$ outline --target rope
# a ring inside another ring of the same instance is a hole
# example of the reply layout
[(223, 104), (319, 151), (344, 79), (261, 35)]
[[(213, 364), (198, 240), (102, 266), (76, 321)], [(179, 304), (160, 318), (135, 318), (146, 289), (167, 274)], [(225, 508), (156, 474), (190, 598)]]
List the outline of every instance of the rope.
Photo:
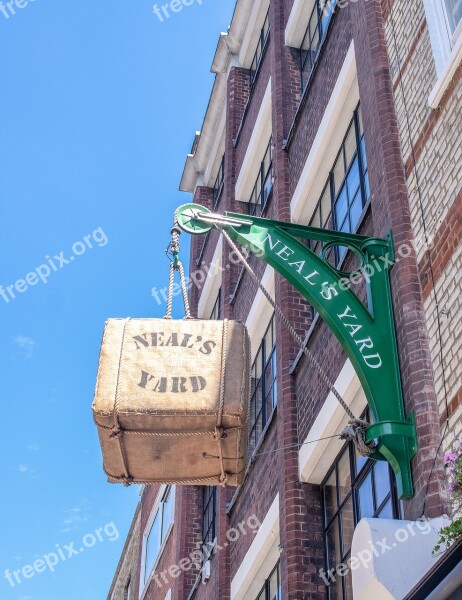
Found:
[[(173, 432), (163, 432), (128, 430), (124, 430), (120, 429), (120, 431), (114, 432), (114, 428), (101, 425), (98, 425), (99, 428), (105, 430), (109, 430), (113, 432), (112, 437), (119, 437), (123, 432), (123, 435), (134, 436), (149, 436), (161, 438), (180, 437), (210, 436), (210, 430), (204, 431), (195, 431)], [(235, 426), (227, 428), (223, 431), (227, 434), (234, 431), (239, 431), (243, 428)]]
[(127, 488), (133, 482), (133, 478), (130, 475), (128, 467), (127, 459), (122, 441), (124, 431), (120, 424), (119, 418), (119, 414), (120, 392), (119, 387), (121, 368), (122, 364), (126, 329), (130, 319), (126, 319), (124, 324), (122, 336), (121, 346), (118, 369), (116, 388), (113, 417), (114, 417), (114, 425), (113, 423), (111, 438), (116, 438), (123, 468), (124, 476), (120, 480)]
[(176, 218), (171, 233), (172, 239), (166, 251), (167, 255), (171, 249), (173, 259), (170, 266), (167, 305), (165, 319), (172, 319), (173, 294), (174, 278), (175, 271), (179, 272), (181, 288), (185, 312), (185, 319), (192, 319), (189, 302), (186, 282), (183, 264), (178, 258), (180, 250), (179, 238), (181, 234), (181, 230), (179, 229)]
[(349, 421), (349, 426), (346, 427), (340, 435), (340, 439), (353, 441), (359, 452), (362, 456), (367, 457), (373, 454), (376, 450), (376, 446), (375, 442), (366, 443), (365, 438), (365, 431), (369, 425), (369, 423), (360, 419), (353, 419)]
[[(376, 447), (375, 441), (365, 445), (365, 433), (364, 428), (369, 426), (369, 424), (357, 418), (346, 403), (327, 374), (325, 372), (322, 366), (308, 348), (301, 337), (296, 331), (277, 303), (273, 299), (261, 282), (244, 256), (225, 230), (221, 229), (223, 235), (230, 246), (236, 254), (251, 278), (255, 283), (270, 303), (278, 317), (287, 328), (295, 341), (300, 347), (303, 353), (315, 368), (318, 373), (350, 418), (350, 426), (345, 428), (342, 434), (342, 439), (350, 439), (357, 447), (359, 452), (364, 456), (369, 456), (375, 451)], [(360, 433), (361, 426), (363, 431)], [(355, 424), (353, 429), (352, 423)]]
[(221, 378), (220, 391), (219, 408), (217, 416), (217, 424), (213, 437), (218, 443), (220, 467), (221, 471), (220, 482), (224, 487), (229, 480), (229, 476), (225, 470), (223, 452), (223, 440), (227, 435), (222, 426), (223, 416), (225, 401), (225, 388), (226, 368), (226, 364), (228, 344), (228, 320), (224, 318), (223, 323), (222, 348), (221, 365)]

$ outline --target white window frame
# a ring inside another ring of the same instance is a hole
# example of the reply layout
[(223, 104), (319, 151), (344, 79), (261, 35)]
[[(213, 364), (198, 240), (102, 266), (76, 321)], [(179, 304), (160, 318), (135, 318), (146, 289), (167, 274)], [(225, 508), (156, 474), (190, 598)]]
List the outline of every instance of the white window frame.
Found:
[[(343, 441), (336, 437), (331, 437), (339, 435), (347, 424), (347, 416), (344, 409), (331, 391), (327, 396), (299, 451), (299, 477), (301, 482), (319, 485), (321, 484), (332, 465), (344, 445)], [(367, 405), (367, 400), (351, 361), (347, 358), (335, 383), (335, 387), (354, 414), (361, 414)]]
[(270, 0), (254, 0), (248, 17), (246, 30), (244, 34), (239, 52), (239, 63), (244, 68), (249, 69), (251, 65), (259, 41), (259, 37), (268, 12)]
[(291, 212), (292, 222), (305, 224), (310, 221), (323, 190), (330, 171), (336, 159), (338, 151), (341, 146), (355, 110), (360, 100), (355, 55), (354, 42), (352, 41), (346, 56), (330, 98), (326, 106), (321, 122), (298, 181), (291, 200)]
[(221, 235), (215, 248), (210, 267), (207, 272), (206, 279), (203, 284), (198, 306), (198, 319), (209, 319), (211, 313), (217, 298), (218, 293), (222, 286), (223, 262), (223, 239)]
[(255, 124), (242, 164), (235, 186), (235, 194), (236, 200), (248, 203), (265, 153), (272, 135), (272, 109), (271, 86), (271, 77), (268, 82)]
[[(169, 538), (175, 522), (175, 511), (176, 489), (174, 485), (162, 485), (158, 493), (143, 533), (142, 542), (142, 551), (140, 575), (140, 600), (144, 597), (148, 589), (157, 566)], [(147, 553), (147, 542), (155, 519), (160, 509), (162, 509), (162, 501), (168, 488), (170, 488), (171, 499), (172, 503), (172, 518), (164, 538), (160, 545), (158, 553), (151, 570), (149, 574), (145, 576)]]
[(231, 600), (254, 600), (260, 592), (266, 580), (272, 572), (280, 557), (280, 515), (279, 494), (277, 494), (237, 571), (231, 582), (230, 591)]
[(429, 96), (429, 104), (433, 109), (438, 107), (462, 59), (462, 21), (458, 26), (455, 32), (451, 35), (446, 8), (443, 0), (423, 0), (426, 15), (430, 38), (436, 68), (437, 80)]

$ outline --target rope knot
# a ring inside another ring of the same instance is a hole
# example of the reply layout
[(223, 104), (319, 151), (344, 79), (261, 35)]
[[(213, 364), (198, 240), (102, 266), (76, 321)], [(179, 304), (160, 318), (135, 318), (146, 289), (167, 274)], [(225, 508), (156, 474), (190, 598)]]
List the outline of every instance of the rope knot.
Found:
[(213, 433), (212, 434), (212, 439), (213, 437), (214, 441), (218, 441), (227, 437), (227, 435), (223, 427), (216, 427)]
[(229, 475), (225, 472), (224, 474), (220, 476), (219, 481), (221, 486), (225, 487), (227, 484), (229, 480)]
[(121, 479), (123, 480), (122, 481), (124, 486), (127, 487), (131, 486), (133, 483), (133, 478), (131, 477), (125, 477)]
[(340, 439), (345, 440), (349, 440), (353, 442), (361, 456), (368, 457), (376, 451), (377, 445), (375, 441), (372, 441), (366, 444), (365, 437), (366, 439), (365, 433), (370, 424), (364, 420), (358, 419), (351, 419), (348, 426), (343, 430), (340, 436)]
[(120, 428), (120, 426), (114, 426), (112, 432), (109, 437), (112, 438), (118, 438), (122, 436), (124, 432), (123, 429)]

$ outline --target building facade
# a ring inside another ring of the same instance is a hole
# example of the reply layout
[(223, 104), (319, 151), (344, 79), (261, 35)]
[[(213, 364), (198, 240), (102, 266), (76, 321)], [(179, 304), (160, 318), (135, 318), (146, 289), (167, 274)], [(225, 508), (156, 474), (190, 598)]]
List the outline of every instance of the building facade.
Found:
[[(216, 76), (204, 122), (185, 165), (180, 187), (193, 201), (219, 213), (227, 211), (381, 238), (392, 231), (397, 260), (390, 275), (405, 411), (415, 414), (419, 450), (412, 463), (415, 494), (411, 500), (399, 501), (394, 475), (388, 464), (362, 458), (351, 443), (338, 439), (349, 418), (232, 252), (217, 230), (191, 239), (190, 298), (193, 314), (202, 319), (237, 319), (246, 323), (252, 340), (252, 392), (249, 423), (249, 459), (244, 482), (238, 489), (164, 486), (144, 487), (141, 498), (136, 598), (151, 600), (281, 600), (458, 598), (456, 565), (460, 560), (460, 547), (453, 548), (451, 561), (431, 555), (449, 507), (443, 456), (461, 433), (461, 290), (462, 82), (462, 1), (456, 0), (237, 0), (230, 29), (219, 38), (212, 69)], [(285, 279), (256, 257), (248, 258), (253, 269), (355, 414), (369, 419), (365, 394), (353, 367), (331, 330)], [(326, 258), (343, 273), (355, 270), (355, 257), (346, 247), (332, 247)], [(365, 290), (358, 283), (357, 294), (364, 299)], [(321, 252), (320, 245), (310, 243), (312, 251)]]

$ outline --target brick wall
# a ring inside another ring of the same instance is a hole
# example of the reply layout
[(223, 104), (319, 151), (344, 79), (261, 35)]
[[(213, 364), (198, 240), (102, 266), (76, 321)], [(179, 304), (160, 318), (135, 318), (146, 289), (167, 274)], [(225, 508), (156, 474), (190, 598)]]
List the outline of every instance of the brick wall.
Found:
[(140, 551), (140, 545), (141, 505), (139, 504), (136, 509), (132, 524), (116, 572), (107, 600), (125, 600), (125, 594), (128, 582), (130, 582), (130, 590), (134, 597), (138, 595), (139, 581), (139, 569), (138, 567), (140, 559), (139, 555)]
[(410, 213), (425, 304), (425, 311), (440, 419), (444, 429), (446, 424), (446, 403), (449, 402), (449, 430), (444, 437), (443, 449), (447, 450), (462, 432), (462, 409), (457, 399), (460, 398), (462, 345), (460, 300), (462, 289), (460, 273), (462, 269), (461, 248), (462, 231), (461, 214), (462, 192), (462, 89), (461, 66), (457, 71), (438, 109), (429, 108), (428, 98), (437, 78), (423, 2), (419, 0), (408, 1), (394, 0), (391, 13), (386, 13), (386, 38), (389, 61), (393, 75), (393, 87), (398, 121), (400, 142), (405, 168), (410, 208)]
[[(272, 115), (274, 183), (266, 217), (290, 222), (290, 202), (350, 44), (354, 40), (372, 198), (358, 233), (384, 237), (392, 228), (396, 247), (406, 243), (412, 252), (391, 269), (391, 282), (406, 412), (415, 411), (421, 449), (413, 463), (416, 497), (405, 505), (405, 517), (419, 517), (425, 500), (427, 516), (440, 515), (445, 510), (446, 488), (442, 460), (437, 461), (427, 493), (427, 486), (444, 424), (447, 391), (452, 438), (462, 430), (460, 371), (461, 338), (460, 283), (461, 184), (460, 113), (462, 86), (458, 73), (438, 111), (430, 110), (427, 101), (435, 76), (422, 0), (361, 0), (349, 3), (334, 15), (319, 60), (307, 92), (301, 100), (298, 53), (284, 44), (284, 30), (294, 0), (272, 0), (270, 4), (270, 38), (252, 94), (248, 70), (231, 67), (227, 82), (224, 190), (217, 211), (245, 212), (246, 207), (235, 200), (235, 185), (268, 81), (272, 77)], [(278, 405), (241, 490), (218, 489), (218, 545), (222, 547), (211, 560), (211, 579), (197, 587), (195, 600), (229, 599), (231, 583), (255, 536), (250, 532), (230, 544), (226, 532), (255, 515), (262, 522), (277, 493), (280, 501), (281, 574), (284, 600), (322, 600), (326, 591), (317, 571), (324, 566), (321, 499), (319, 486), (299, 483), (297, 453), (329, 391), (303, 357), (292, 374), (290, 365), (300, 350), (277, 320)], [(178, 487), (175, 526), (159, 565), (159, 571), (189, 555), (201, 540), (202, 493), (199, 487)], [(255, 284), (229, 256), (229, 248), (223, 243), (222, 303), (224, 317), (246, 320), (256, 293)], [(308, 341), (309, 347), (335, 381), (346, 357), (330, 329), (318, 319)], [(285, 280), (276, 275), (275, 299), (303, 337), (312, 321), (307, 304)], [(207, 238), (192, 237), (190, 270), (207, 267), (211, 262), (219, 235), (214, 230)], [(186, 600), (198, 580), (198, 570), (193, 568), (171, 581), (174, 600)], [(193, 201), (211, 207), (212, 189), (197, 187)], [(156, 493), (155, 487), (144, 493), (141, 532)], [(194, 316), (197, 311), (203, 287), (193, 286), (189, 293)], [(261, 278), (266, 265), (253, 257), (250, 264)], [(164, 598), (151, 586), (145, 598)], [(446, 378), (443, 384), (441, 357), (445, 366)], [(435, 317), (437, 304), (440, 311), (440, 323)], [(351, 257), (343, 268), (352, 269)], [(442, 349), (438, 337), (438, 325), (442, 336)], [(433, 243), (426, 245), (424, 232)]]

